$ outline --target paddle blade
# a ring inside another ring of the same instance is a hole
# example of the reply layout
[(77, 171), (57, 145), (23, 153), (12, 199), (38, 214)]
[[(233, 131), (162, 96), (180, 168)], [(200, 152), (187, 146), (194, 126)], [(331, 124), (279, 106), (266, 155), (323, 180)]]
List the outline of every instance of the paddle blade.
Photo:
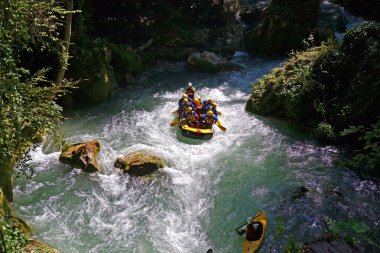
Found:
[(222, 112), (218, 111), (218, 116), (223, 114), (222, 113)]
[(223, 126), (221, 122), (218, 120), (216, 123), (216, 124), (222, 131), (226, 131), (227, 129), (227, 128)]
[(170, 124), (171, 127), (175, 127), (179, 122), (179, 120), (177, 116), (174, 120), (173, 118), (173, 120)]
[(174, 111), (173, 110), (172, 114), (178, 114), (178, 109)]

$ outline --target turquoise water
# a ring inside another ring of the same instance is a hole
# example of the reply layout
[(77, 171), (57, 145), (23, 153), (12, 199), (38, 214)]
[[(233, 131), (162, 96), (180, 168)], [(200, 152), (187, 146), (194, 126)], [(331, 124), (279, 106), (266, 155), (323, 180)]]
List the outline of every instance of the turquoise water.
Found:
[[(379, 187), (373, 182), (360, 179), (347, 169), (334, 167), (334, 160), (340, 156), (339, 150), (333, 146), (321, 147), (314, 143), (307, 132), (279, 120), (265, 118), (245, 112), (244, 108), (254, 81), (280, 64), (281, 60), (252, 59), (243, 53), (236, 53), (234, 61), (243, 66), (243, 71), (215, 75), (194, 73), (186, 69), (184, 64), (163, 64), (143, 74), (139, 80), (141, 85), (122, 89), (107, 102), (85, 107), (69, 113), (62, 129), (70, 143), (98, 139), (102, 145), (98, 158), (103, 173), (89, 174), (58, 161), (59, 152), (52, 152), (50, 148), (40, 148), (33, 152), (31, 165), (36, 169), (36, 176), (28, 182), (19, 179), (16, 183), (14, 208), (17, 214), (31, 224), (36, 237), (65, 253), (82, 252), (205, 252), (210, 248), (219, 253), (240, 252), (243, 239), (233, 230), (261, 208), (268, 214), (268, 228), (261, 252), (282, 252), (284, 244), (290, 236), (303, 241), (314, 239), (323, 228), (321, 220), (325, 218), (338, 219), (359, 218), (371, 226), (378, 226), (379, 204)], [(229, 129), (225, 133), (216, 128), (213, 139), (204, 142), (187, 140), (169, 126), (184, 86), (190, 80), (203, 98), (213, 97), (222, 113), (221, 122)], [(153, 175), (145, 178), (137, 178), (119, 173), (113, 166), (114, 161), (119, 157), (137, 150), (144, 150), (160, 156), (165, 160), (166, 166)], [(302, 186), (310, 190), (305, 196), (293, 199), (294, 193)]]

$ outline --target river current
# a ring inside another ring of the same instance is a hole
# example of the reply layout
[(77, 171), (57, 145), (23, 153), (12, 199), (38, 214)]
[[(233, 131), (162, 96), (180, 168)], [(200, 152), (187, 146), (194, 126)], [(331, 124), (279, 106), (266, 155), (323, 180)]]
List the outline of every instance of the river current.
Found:
[[(180, 253), (202, 253), (211, 248), (218, 253), (241, 252), (243, 238), (233, 230), (262, 208), (268, 215), (268, 229), (260, 252), (283, 252), (284, 243), (291, 238), (302, 241), (315, 239), (323, 229), (325, 218), (340, 220), (355, 218), (365, 221), (371, 227), (378, 226), (380, 204), (379, 187), (374, 182), (358, 178), (351, 170), (333, 165), (334, 161), (342, 155), (335, 146), (322, 147), (315, 143), (307, 132), (283, 121), (265, 118), (246, 112), (244, 108), (250, 94), (252, 82), (280, 64), (282, 60), (268, 60), (251, 58), (244, 53), (237, 52), (233, 60), (244, 68), (240, 71), (228, 72), (214, 75), (195, 73), (187, 69), (184, 63), (164, 63), (139, 76), (139, 85), (121, 89), (109, 101), (99, 104), (86, 106), (68, 113), (62, 129), (69, 143), (87, 141), (95, 139), (100, 141), (101, 149), (97, 158), (103, 173), (89, 174), (58, 161), (59, 152), (52, 152), (50, 148), (42, 147), (33, 152), (31, 164), (36, 170), (35, 176), (29, 181), (18, 179), (16, 183), (14, 209), (16, 213), (30, 223), (36, 237), (65, 253), (87, 252)], [(212, 140), (202, 142), (187, 139), (169, 125), (184, 87), (190, 81), (195, 86), (197, 94), (204, 99), (211, 97), (216, 101), (222, 114), (219, 118), (228, 130), (224, 133), (215, 126)], [(115, 159), (137, 150), (150, 152), (164, 158), (166, 166), (153, 175), (145, 177), (133, 177), (118, 172), (113, 166)], [(310, 190), (303, 195), (298, 193), (305, 188)]]

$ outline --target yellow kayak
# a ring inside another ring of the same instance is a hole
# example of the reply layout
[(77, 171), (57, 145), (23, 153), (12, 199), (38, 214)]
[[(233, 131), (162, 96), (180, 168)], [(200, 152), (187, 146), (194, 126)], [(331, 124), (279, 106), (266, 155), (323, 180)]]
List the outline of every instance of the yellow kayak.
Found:
[(206, 129), (201, 128), (197, 128), (191, 127), (186, 124), (179, 126), (181, 130), (183, 135), (186, 137), (198, 139), (208, 139), (212, 138), (213, 134), (213, 129), (211, 128), (204, 128)]
[(247, 239), (244, 240), (243, 245), (243, 253), (253, 253), (257, 251), (262, 243), (266, 229), (267, 223), (267, 219), (266, 215), (264, 211), (259, 211), (255, 216), (253, 219), (253, 224), (259, 224), (258, 229), (257, 227), (256, 231), (258, 234), (257, 240), (252, 241), (248, 241)]

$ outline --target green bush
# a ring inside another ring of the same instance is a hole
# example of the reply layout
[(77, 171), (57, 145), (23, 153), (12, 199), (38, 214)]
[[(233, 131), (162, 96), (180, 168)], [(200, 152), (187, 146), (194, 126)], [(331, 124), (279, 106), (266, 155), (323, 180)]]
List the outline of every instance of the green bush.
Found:
[[(350, 165), (356, 166), (363, 166), (374, 169), (379, 167), (378, 129), (378, 122), (380, 115), (380, 83), (379, 79), (380, 73), (380, 26), (372, 22), (368, 22), (348, 31), (345, 35), (341, 45), (331, 40), (318, 47), (310, 48), (303, 52), (293, 53), (283, 66), (275, 69), (269, 74), (263, 77), (254, 84), (252, 94), (246, 106), (247, 110), (258, 114), (276, 116), (311, 127), (314, 131), (315, 137), (325, 143), (334, 140), (349, 146), (351, 150), (360, 150)], [(362, 126), (363, 132), (354, 136), (337, 135), (342, 131), (350, 126)]]
[(24, 252), (24, 248), (29, 241), (26, 237), (23, 231), (15, 227), (8, 224), (4, 218), (0, 217), (0, 252), (9, 252), (20, 253)]

